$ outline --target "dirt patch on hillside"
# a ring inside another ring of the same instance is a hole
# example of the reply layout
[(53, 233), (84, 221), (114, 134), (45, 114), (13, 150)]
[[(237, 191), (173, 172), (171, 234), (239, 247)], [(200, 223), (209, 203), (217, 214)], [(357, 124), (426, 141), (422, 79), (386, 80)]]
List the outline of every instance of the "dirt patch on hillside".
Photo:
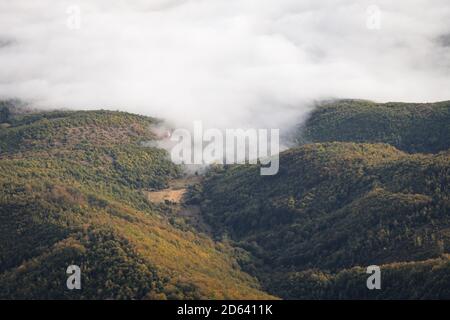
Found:
[(166, 189), (158, 191), (145, 191), (145, 195), (146, 195), (148, 201), (159, 204), (160, 203), (164, 203), (168, 202), (178, 204), (182, 202), (184, 195), (186, 191), (186, 188), (180, 189), (174, 189), (168, 188), (170, 189)]
[(201, 176), (189, 176), (183, 178), (175, 179), (169, 182), (169, 187), (165, 189), (152, 191), (148, 190), (142, 190), (148, 202), (160, 205), (168, 206), (172, 208), (172, 212), (170, 217), (178, 219), (181, 218), (188, 224), (194, 226), (198, 231), (210, 234), (212, 229), (203, 221), (199, 205), (185, 204), (185, 195), (189, 186), (199, 183), (201, 180)]
[(183, 202), (184, 196), (187, 190), (188, 186), (192, 185), (199, 182), (201, 178), (198, 176), (190, 176), (182, 178), (179, 179), (175, 179), (169, 182), (169, 188), (161, 190), (157, 190), (153, 191), (145, 190), (143, 191), (148, 201), (158, 204), (163, 203), (169, 202), (175, 204), (180, 204)]

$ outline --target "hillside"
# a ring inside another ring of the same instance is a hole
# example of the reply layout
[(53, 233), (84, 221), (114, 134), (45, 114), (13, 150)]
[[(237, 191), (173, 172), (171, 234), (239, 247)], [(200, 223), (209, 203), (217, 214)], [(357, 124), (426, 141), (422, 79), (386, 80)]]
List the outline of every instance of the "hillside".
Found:
[[(204, 176), (186, 176), (180, 167), (171, 162), (166, 151), (152, 146), (158, 137), (153, 131), (161, 122), (157, 119), (115, 111), (59, 111), (37, 112), (11, 102), (0, 102), (0, 298), (35, 299), (338, 299), (450, 299), (450, 196), (449, 103), (419, 104), (377, 104), (365, 101), (345, 100), (325, 103), (318, 107), (296, 133), (298, 146), (280, 153), (280, 171), (275, 176), (261, 176), (258, 165), (211, 166)], [(82, 290), (66, 290), (66, 267), (72, 264), (80, 265), (82, 273)], [(366, 290), (366, 268), (374, 264), (382, 268), (382, 290)]]
[[(203, 186), (203, 192), (197, 191), (205, 218), (213, 227), (218, 238), (227, 235), (252, 254), (245, 267), (263, 281), (268, 292), (287, 298), (450, 298), (450, 252), (450, 204), (449, 200), (450, 172), (450, 152), (446, 151), (435, 155), (408, 154), (386, 144), (336, 143), (309, 144), (283, 152), (280, 159), (280, 172), (274, 176), (259, 176), (258, 166), (233, 166), (212, 171)], [(364, 267), (372, 264), (381, 265), (388, 275), (383, 282), (384, 290), (369, 291), (365, 286), (366, 273)]]
[(431, 153), (448, 150), (450, 146), (450, 101), (434, 103), (375, 103), (370, 101), (356, 100), (339, 100), (320, 103), (311, 113), (305, 123), (298, 127), (295, 137), (297, 144), (302, 144), (316, 142), (327, 142), (331, 141), (377, 143), (388, 143), (403, 151)]
[[(227, 242), (213, 241), (207, 234), (198, 232), (191, 226), (179, 219), (173, 221), (174, 209), (169, 205), (150, 202), (143, 191), (165, 189), (173, 180), (183, 176), (180, 168), (171, 163), (165, 150), (148, 147), (141, 143), (155, 138), (150, 127), (158, 123), (156, 119), (119, 112), (101, 111), (55, 111), (35, 113), (4, 113), (0, 130), (0, 298), (39, 299), (163, 299), (274, 298), (260, 290), (258, 281), (241, 270), (237, 262), (245, 254), (233, 248)], [(80, 265), (82, 273), (82, 290), (69, 291), (66, 287), (66, 267), (72, 264)]]

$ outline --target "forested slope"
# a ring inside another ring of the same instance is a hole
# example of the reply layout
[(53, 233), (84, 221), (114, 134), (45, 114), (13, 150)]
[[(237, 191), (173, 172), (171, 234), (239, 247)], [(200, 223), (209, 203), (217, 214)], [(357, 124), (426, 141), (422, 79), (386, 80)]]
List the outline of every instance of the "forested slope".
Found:
[(312, 111), (305, 123), (299, 126), (295, 135), (295, 139), (298, 144), (335, 141), (350, 142), (381, 143), (388, 143), (403, 151), (431, 153), (447, 150), (450, 146), (450, 101), (434, 103), (377, 103), (361, 100), (338, 100), (318, 103), (317, 107)]
[[(283, 152), (280, 157), (280, 172), (273, 176), (260, 176), (258, 166), (231, 166), (212, 169), (203, 185), (192, 192), (192, 197), (201, 203), (204, 216), (214, 228), (217, 237), (229, 237), (252, 254), (243, 264), (247, 270), (259, 277), (269, 292), (285, 298), (450, 298), (450, 193), (450, 167), (448, 103), (417, 105), (392, 104), (382, 105), (361, 101), (342, 101), (334, 104), (326, 104), (315, 111), (298, 134), (300, 146)], [(366, 287), (366, 266), (378, 264), (383, 271), (383, 289), (370, 291)], [(373, 142), (381, 141), (392, 143), (361, 143), (358, 141)], [(412, 153), (421, 150), (430, 154)], [(321, 143), (311, 143), (311, 141), (330, 141)]]
[[(164, 189), (183, 176), (182, 169), (171, 162), (166, 151), (149, 146), (146, 142), (157, 139), (151, 128), (159, 123), (156, 119), (121, 112), (101, 111), (70, 111), (32, 112), (2, 101), (0, 110), (0, 298), (137, 299), (298, 298), (332, 299), (336, 298), (425, 299), (450, 298), (450, 154), (449, 103), (421, 104), (378, 104), (366, 101), (345, 100), (322, 103), (296, 133), (297, 147), (281, 152), (279, 174), (261, 177), (258, 165), (213, 166), (198, 184), (190, 188), (187, 205), (200, 205), (203, 228), (197, 229), (170, 204), (150, 201), (147, 192)], [(81, 265), (83, 290), (66, 290), (66, 267), (71, 264)], [(382, 290), (367, 290), (367, 265), (380, 265), (382, 272)]]
[[(170, 180), (181, 176), (181, 170), (171, 162), (164, 150), (147, 147), (140, 143), (155, 138), (150, 128), (158, 122), (154, 119), (118, 112), (101, 111), (55, 112), (5, 114), (0, 133), (0, 298), (41, 299), (141, 299), (272, 298), (260, 290), (258, 282), (252, 277), (241, 271), (237, 261), (240, 254), (227, 243), (214, 241), (206, 235), (187, 228), (181, 229), (171, 224), (164, 207), (153, 204), (146, 199), (141, 191), (164, 188)], [(82, 290), (69, 291), (66, 287), (66, 267), (71, 264), (80, 265), (82, 274)]]

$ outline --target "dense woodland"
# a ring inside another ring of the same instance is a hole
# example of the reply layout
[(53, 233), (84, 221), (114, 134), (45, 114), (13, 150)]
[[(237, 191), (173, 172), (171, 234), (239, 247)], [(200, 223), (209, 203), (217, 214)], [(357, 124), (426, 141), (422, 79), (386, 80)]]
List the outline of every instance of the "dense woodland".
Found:
[(387, 143), (403, 151), (410, 152), (434, 153), (450, 149), (450, 101), (434, 103), (377, 103), (361, 100), (341, 100), (320, 103), (314, 108), (306, 122), (302, 122), (298, 127), (294, 138), (298, 144), (317, 142), (329, 142), (333, 141), (377, 143)]
[[(185, 200), (188, 205), (198, 205), (211, 232), (204, 232), (178, 218), (170, 205), (157, 205), (144, 197), (142, 190), (160, 190), (183, 175), (181, 168), (171, 163), (165, 151), (144, 143), (156, 138), (151, 129), (159, 120), (121, 112), (103, 111), (67, 111), (31, 112), (17, 107), (17, 102), (0, 102), (0, 298), (125, 299), (224, 299), (232, 298), (339, 299), (450, 299), (450, 102), (430, 104), (378, 104), (367, 101), (344, 100), (320, 104), (294, 134), (297, 146), (283, 152), (280, 157), (280, 172), (273, 176), (261, 176), (258, 165), (212, 166), (199, 183), (191, 187)], [(83, 274), (82, 291), (67, 291), (65, 268), (70, 264), (80, 264)], [(380, 265), (382, 272), (382, 290), (368, 290), (366, 286), (366, 266)]]
[[(450, 153), (446, 151), (435, 155), (407, 154), (385, 144), (322, 143), (306, 145), (283, 152), (280, 161), (280, 172), (272, 177), (258, 175), (258, 168), (250, 166), (232, 167), (211, 172), (204, 186), (202, 205), (208, 222), (215, 227), (218, 236), (225, 234), (233, 239), (253, 255), (254, 259), (248, 262), (246, 269), (265, 281), (268, 291), (286, 298), (307, 298), (311, 288), (305, 283), (324, 289), (314, 297), (332, 298), (354, 297), (370, 295), (363, 280), (359, 282), (360, 288), (353, 288), (348, 292), (339, 289), (348, 285), (341, 277), (359, 276), (363, 279), (367, 277), (364, 269), (353, 269), (358, 266), (383, 265), (393, 273), (406, 269), (410, 272), (414, 272), (416, 265), (401, 265), (407, 262), (441, 258), (436, 263), (450, 271), (447, 254), (450, 250), (450, 205), (449, 198), (450, 172)], [(386, 290), (371, 293), (385, 297), (450, 297), (450, 278), (445, 279), (438, 273), (420, 271), (420, 275), (409, 276), (397, 275), (400, 283), (410, 283), (403, 290), (418, 290), (413, 293), (402, 291), (395, 282), (384, 281)], [(430, 293), (421, 283), (426, 280), (433, 284), (442, 283), (440, 289)], [(419, 262), (416, 270), (427, 270)], [(397, 289), (389, 292), (390, 285)], [(393, 267), (394, 263), (400, 263), (399, 267)]]
[[(322, 103), (298, 129), (296, 139), (299, 146), (281, 153), (279, 174), (272, 176), (259, 176), (257, 166), (232, 166), (212, 169), (203, 186), (192, 191), (192, 198), (201, 203), (208, 222), (214, 227), (217, 237), (230, 237), (241, 247), (249, 251), (252, 257), (243, 264), (248, 272), (257, 275), (269, 292), (283, 298), (318, 298), (322, 299), (339, 298), (427, 299), (450, 298), (450, 164), (450, 103), (422, 104), (375, 104), (370, 101), (343, 101)], [(370, 291), (366, 287), (366, 268), (370, 265), (380, 265), (382, 270), (383, 289)]]
[[(15, 115), (14, 110), (0, 113), (8, 115), (0, 128), (0, 298), (41, 299), (188, 299), (274, 298), (260, 290), (258, 280), (241, 270), (237, 260), (241, 254), (227, 242), (215, 242), (204, 234), (193, 232), (193, 228), (182, 228), (172, 225), (169, 209), (147, 201), (141, 190), (161, 189), (167, 186), (168, 181), (181, 176), (181, 169), (173, 164), (164, 150), (145, 146), (145, 142), (154, 138), (151, 128), (158, 120), (120, 112), (100, 111), (20, 113)], [(66, 267), (71, 264), (80, 265), (82, 274), (82, 290), (69, 291), (66, 287)]]

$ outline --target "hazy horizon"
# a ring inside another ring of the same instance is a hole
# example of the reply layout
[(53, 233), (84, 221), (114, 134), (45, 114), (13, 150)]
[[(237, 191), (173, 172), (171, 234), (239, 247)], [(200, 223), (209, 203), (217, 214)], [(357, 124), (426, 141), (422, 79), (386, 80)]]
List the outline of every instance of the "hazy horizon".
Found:
[(37, 106), (79, 109), (110, 108), (164, 118), (181, 126), (198, 119), (211, 126), (226, 127), (246, 126), (281, 127), (302, 117), (310, 108), (313, 101), (334, 98), (352, 98), (379, 101), (429, 102), (448, 99), (450, 60), (450, 4), (444, 0), (427, 1), (423, 0), (390, 2), (386, 1), (295, 1), (291, 0), (195, 1), (182, 0), (138, 1), (131, 3), (124, 1), (42, 1), (36, 3), (20, 0), (12, 2), (0, 0), (0, 62), (2, 69), (0, 76), (0, 98), (20, 98)]

